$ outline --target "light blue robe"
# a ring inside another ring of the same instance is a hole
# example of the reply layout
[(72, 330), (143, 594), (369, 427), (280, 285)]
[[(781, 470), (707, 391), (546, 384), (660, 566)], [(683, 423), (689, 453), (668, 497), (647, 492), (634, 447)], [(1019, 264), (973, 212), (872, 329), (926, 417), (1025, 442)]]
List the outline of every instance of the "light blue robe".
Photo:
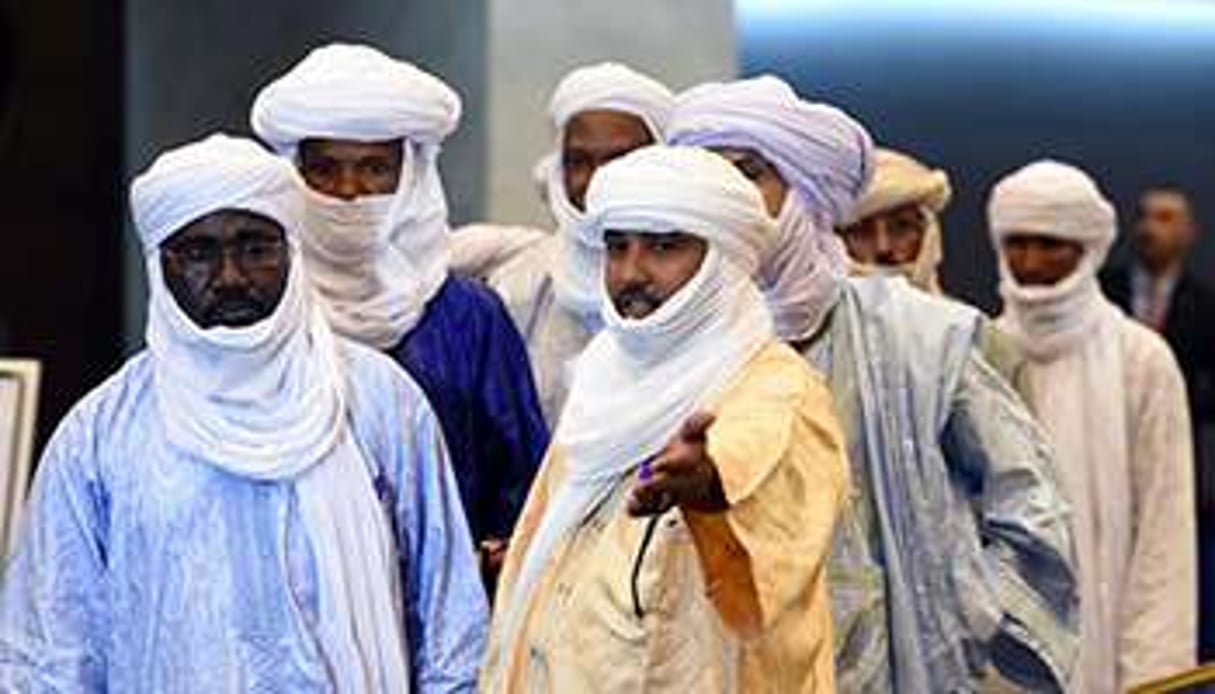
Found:
[[(291, 482), (251, 482), (170, 448), (155, 415), (149, 354), (140, 354), (76, 406), (59, 427), (42, 457), (17, 546), (4, 574), (0, 606), (0, 690), (24, 692), (331, 692), (314, 625), (317, 619), (317, 570)], [(472, 691), (487, 629), (487, 607), (467, 526), (436, 418), (419, 390), (389, 358), (340, 339), (339, 353), (347, 372), (349, 420), (370, 465), (397, 541), (411, 675), (416, 692)]]
[(1054, 471), (1053, 454), (1042, 431), (1014, 391), (984, 362), (977, 349), (980, 314), (968, 307), (914, 290), (901, 279), (851, 279), (821, 333), (806, 348), (807, 357), (827, 375), (848, 441), (854, 488), (852, 503), (839, 522), (829, 569), (837, 645), (837, 686), (841, 692), (909, 692), (913, 694), (978, 690), (994, 670), (1031, 692), (1057, 690), (1066, 682), (1075, 656), (1077, 609), (1070, 511)]

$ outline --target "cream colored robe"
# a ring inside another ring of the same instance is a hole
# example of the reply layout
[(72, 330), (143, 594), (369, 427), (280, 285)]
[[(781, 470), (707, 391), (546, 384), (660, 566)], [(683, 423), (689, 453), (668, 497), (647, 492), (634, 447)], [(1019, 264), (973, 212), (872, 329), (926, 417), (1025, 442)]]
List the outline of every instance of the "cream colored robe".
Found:
[(1192, 447), (1185, 386), (1173, 356), (1163, 339), (1105, 303), (1097, 327), (1079, 346), (1049, 360), (1030, 359), (1025, 367), (1032, 395), (1029, 403), (1057, 448), (1060, 476), (1071, 501), (1078, 562), (1081, 627), (1080, 653), (1073, 676), (1073, 691), (1100, 693), (1122, 691), (1139, 683), (1179, 672), (1194, 665), (1196, 632), (1196, 562)]
[[(761, 350), (724, 391), (713, 409), (718, 417), (708, 434), (708, 451), (718, 468), (731, 508), (715, 515), (671, 510), (656, 520), (650, 542), (644, 541), (649, 520), (628, 517), (624, 506), (635, 477), (628, 475), (554, 553), (554, 559), (541, 576), (517, 643), (500, 643), (494, 635), (482, 674), (482, 691), (535, 692), (834, 692), (830, 612), (824, 568), (837, 515), (846, 496), (847, 470), (840, 432), (826, 385), (791, 348), (774, 343)], [(544, 463), (512, 539), (498, 594), (509, 595), (520, 562), (564, 473), (563, 451), (554, 447)]]

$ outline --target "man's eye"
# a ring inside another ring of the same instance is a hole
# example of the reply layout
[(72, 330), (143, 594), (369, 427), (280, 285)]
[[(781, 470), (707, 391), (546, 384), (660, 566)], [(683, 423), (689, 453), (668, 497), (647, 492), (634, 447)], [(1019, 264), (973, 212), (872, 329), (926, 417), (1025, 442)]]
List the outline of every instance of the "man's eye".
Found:
[(364, 171), (375, 176), (390, 176), (393, 172), (393, 167), (390, 162), (379, 160), (364, 163)]
[(565, 153), (562, 158), (562, 166), (568, 170), (589, 167), (591, 162), (589, 157), (583, 153), (579, 152)]
[(241, 254), (250, 258), (266, 258), (277, 252), (277, 244), (266, 240), (257, 240), (246, 242), (241, 246)]
[(648, 245), (653, 252), (661, 254), (676, 251), (684, 245), (685, 239), (674, 236), (659, 236), (653, 238)]
[(838, 229), (838, 233), (845, 238), (854, 239), (862, 239), (865, 235), (865, 227), (860, 224), (856, 224)]
[(214, 245), (201, 243), (192, 243), (179, 247), (176, 251), (179, 256), (184, 260), (191, 263), (210, 262), (217, 256), (217, 249)]
[(605, 233), (604, 241), (605, 249), (608, 253), (615, 253), (621, 251), (626, 247), (626, 240), (616, 233), (614, 232)]
[(326, 160), (313, 160), (307, 162), (304, 167), (304, 172), (306, 176), (323, 177), (332, 176), (336, 170), (336, 166), (334, 162)]
[(748, 160), (741, 160), (734, 163), (736, 169), (751, 181), (756, 181), (763, 175), (763, 167), (752, 161)]

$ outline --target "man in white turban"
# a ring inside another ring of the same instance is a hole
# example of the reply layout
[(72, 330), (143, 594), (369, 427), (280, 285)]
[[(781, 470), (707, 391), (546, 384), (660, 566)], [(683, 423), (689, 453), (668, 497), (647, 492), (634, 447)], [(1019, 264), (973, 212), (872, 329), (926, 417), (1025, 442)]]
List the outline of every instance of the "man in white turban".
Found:
[(824, 567), (836, 514), (844, 502), (847, 472), (841, 440), (824, 383), (796, 353), (777, 339), (761, 294), (750, 280), (775, 231), (757, 191), (722, 159), (698, 148), (646, 147), (605, 165), (594, 177), (587, 193), (583, 238), (606, 246), (602, 314), (605, 325), (579, 359), (565, 412), (524, 512), (506, 562), (481, 689), (488, 692), (716, 692), (829, 692), (833, 690), (830, 611)]
[(601, 251), (580, 238), (576, 229), (584, 215), (584, 197), (591, 177), (599, 166), (630, 151), (661, 140), (674, 96), (663, 84), (624, 65), (610, 62), (583, 66), (569, 73), (557, 86), (548, 107), (556, 133), (555, 148), (539, 163), (535, 172), (558, 228), (553, 235), (527, 228), (480, 225), (457, 231), (453, 236), (453, 253), (469, 273), (484, 277), (505, 302), (526, 341), (546, 421), (554, 427), (564, 403), (575, 358), (600, 328), (599, 309)]
[(441, 422), (473, 534), (492, 575), (548, 440), (523, 343), (497, 296), (476, 282), (448, 275), (447, 205), (437, 165), (441, 141), (455, 129), (460, 113), (460, 98), (439, 79), (367, 46), (337, 44), (319, 48), (260, 92), (252, 108), (251, 121), (256, 134), (299, 167), (307, 186), (303, 256), (338, 333), (388, 353), (420, 383)]
[(769, 76), (697, 87), (679, 96), (667, 135), (672, 142), (710, 147), (732, 162), (759, 187), (778, 226), (777, 246), (760, 267), (759, 281), (775, 317), (778, 334), (827, 375), (847, 441), (854, 496), (838, 525), (828, 570), (836, 629), (837, 686), (843, 691), (969, 692), (984, 686), (992, 666), (1019, 685), (1037, 689), (1061, 686), (1072, 659), (1074, 637), (1068, 627), (1074, 612), (1072, 553), (1066, 511), (1043, 435), (1014, 392), (982, 359), (975, 346), (980, 316), (973, 309), (910, 288), (905, 281), (879, 277), (848, 279), (849, 260), (835, 229), (850, 211), (871, 177), (872, 145), (865, 128), (837, 108), (802, 101), (784, 81)]
[[(873, 178), (837, 231), (846, 245), (851, 261), (853, 274), (868, 276), (882, 274), (903, 276), (915, 287), (937, 295), (943, 295), (938, 275), (943, 256), (943, 242), (939, 216), (950, 202), (952, 191), (948, 175), (944, 170), (931, 168), (907, 154), (889, 149), (877, 148), (874, 153)], [(988, 320), (982, 320), (979, 338), (980, 350), (986, 360), (1026, 399), (1030, 399), (1025, 357), (1009, 337)]]
[(1161, 338), (1106, 300), (1096, 276), (1116, 235), (1115, 211), (1089, 176), (1071, 165), (1040, 160), (1004, 177), (993, 189), (987, 211), (992, 237), (1000, 257), (1000, 291), (1006, 306), (1000, 322), (1030, 357), (1029, 374), (1035, 396), (1032, 405), (1056, 446), (1059, 471), (1073, 504), (1073, 523), (1078, 560), (1080, 611), (1080, 658), (1071, 684), (1076, 692), (1115, 692), (1187, 669), (1194, 664), (1196, 636), (1196, 581), (1191, 438), (1184, 382), (1170, 350)]
[(148, 347), (73, 409), (57, 429), (42, 458), (20, 537), (5, 574), (0, 604), (0, 685), (5, 691), (226, 692), (266, 691), (341, 692), (449, 691), (472, 688), (485, 634), (487, 608), (436, 419), (416, 385), (380, 354), (332, 335), (299, 263), (301, 183), (290, 166), (251, 141), (217, 135), (164, 154), (131, 185), (131, 203), (149, 274)]

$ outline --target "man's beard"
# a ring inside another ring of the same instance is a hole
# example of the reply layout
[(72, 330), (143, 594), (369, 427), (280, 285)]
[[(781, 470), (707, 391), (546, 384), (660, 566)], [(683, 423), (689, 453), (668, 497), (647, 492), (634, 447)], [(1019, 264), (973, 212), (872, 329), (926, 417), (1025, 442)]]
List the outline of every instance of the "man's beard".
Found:
[(631, 285), (623, 289), (612, 297), (613, 304), (619, 314), (623, 317), (636, 320), (644, 318), (654, 312), (664, 303), (665, 299), (649, 287), (642, 285)]

